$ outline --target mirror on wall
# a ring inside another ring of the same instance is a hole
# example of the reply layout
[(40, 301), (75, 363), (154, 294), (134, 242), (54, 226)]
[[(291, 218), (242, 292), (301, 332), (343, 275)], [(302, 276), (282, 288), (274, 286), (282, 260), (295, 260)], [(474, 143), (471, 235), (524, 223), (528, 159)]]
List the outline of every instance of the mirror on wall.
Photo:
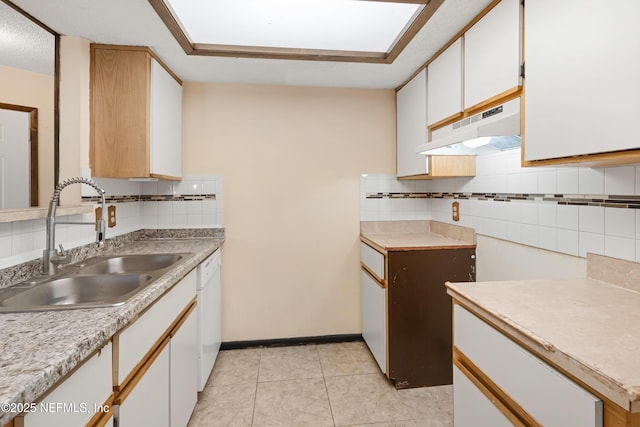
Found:
[(20, 209), (46, 205), (54, 186), (56, 171), (58, 138), (57, 133), (56, 94), (57, 80), (56, 73), (57, 41), (58, 35), (43, 24), (31, 17), (8, 0), (0, 0), (0, 209)]

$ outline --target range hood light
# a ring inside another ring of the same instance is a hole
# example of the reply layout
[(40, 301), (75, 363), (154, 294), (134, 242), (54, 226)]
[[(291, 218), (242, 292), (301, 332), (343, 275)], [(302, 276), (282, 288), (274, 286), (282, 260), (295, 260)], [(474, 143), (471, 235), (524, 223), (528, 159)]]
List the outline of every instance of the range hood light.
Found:
[(489, 154), (495, 152), (520, 147), (520, 123), (521, 119), (520, 108), (520, 98), (514, 98), (499, 105), (438, 128), (431, 132), (431, 140), (415, 147), (416, 153), (430, 155), (472, 155)]
[(463, 145), (469, 148), (476, 148), (489, 144), (491, 140), (491, 137), (486, 136), (484, 137), (479, 137), (468, 140), (462, 142)]

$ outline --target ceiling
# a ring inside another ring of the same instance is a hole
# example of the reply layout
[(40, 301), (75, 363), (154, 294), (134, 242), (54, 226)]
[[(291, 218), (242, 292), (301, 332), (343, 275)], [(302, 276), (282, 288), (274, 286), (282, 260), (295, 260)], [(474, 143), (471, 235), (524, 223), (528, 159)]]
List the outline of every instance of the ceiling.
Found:
[(492, 0), (446, 0), (392, 64), (384, 64), (268, 59), (218, 57), (187, 55), (175, 39), (147, 0), (11, 0), (18, 6), (62, 35), (78, 36), (99, 43), (149, 46), (183, 81), (315, 86), (326, 87), (379, 88), (395, 88), (401, 84), (452, 37), (489, 4)]

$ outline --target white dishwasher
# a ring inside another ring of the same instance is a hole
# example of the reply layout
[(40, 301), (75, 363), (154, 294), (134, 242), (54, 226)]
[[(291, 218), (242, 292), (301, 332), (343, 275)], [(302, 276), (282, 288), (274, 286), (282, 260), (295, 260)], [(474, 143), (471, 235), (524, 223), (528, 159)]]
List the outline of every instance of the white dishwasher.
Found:
[(211, 373), (221, 344), (221, 280), (220, 276), (221, 252), (219, 248), (198, 266), (197, 310), (198, 366), (198, 391), (202, 391)]

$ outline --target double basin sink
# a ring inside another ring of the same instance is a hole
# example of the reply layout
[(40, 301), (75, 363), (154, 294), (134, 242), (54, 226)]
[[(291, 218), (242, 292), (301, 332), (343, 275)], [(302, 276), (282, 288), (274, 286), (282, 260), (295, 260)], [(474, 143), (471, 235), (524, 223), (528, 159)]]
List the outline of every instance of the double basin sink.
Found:
[(81, 308), (107, 307), (120, 305), (150, 285), (188, 255), (184, 253), (178, 254), (156, 254), (97, 256), (65, 267), (63, 272), (53, 276), (39, 276), (5, 289), (0, 289), (0, 312), (42, 311)]

